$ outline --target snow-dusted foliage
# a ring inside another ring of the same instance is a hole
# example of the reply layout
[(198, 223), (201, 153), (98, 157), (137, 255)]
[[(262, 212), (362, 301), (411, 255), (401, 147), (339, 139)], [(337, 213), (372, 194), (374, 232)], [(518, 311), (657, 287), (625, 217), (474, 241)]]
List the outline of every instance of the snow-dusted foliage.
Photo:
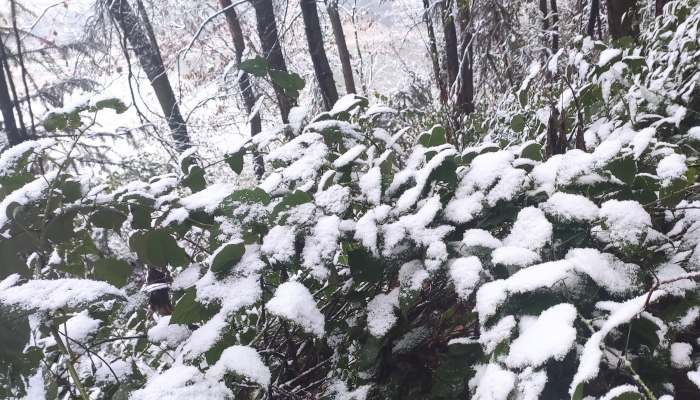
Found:
[[(202, 172), (208, 165), (191, 165), (190, 156), (181, 157), (180, 173), (131, 182), (111, 191), (70, 174), (71, 158), (52, 150), (61, 144), (36, 141), (0, 155), (0, 350), (7, 361), (16, 386), (2, 388), (15, 396), (41, 391), (66, 398), (84, 391), (94, 398), (175, 399), (242, 398), (405, 399), (660, 398), (678, 395), (678, 377), (700, 386), (697, 333), (700, 304), (696, 279), (700, 274), (700, 185), (697, 177), (700, 119), (697, 56), (700, 9), (682, 1), (668, 5), (654, 28), (641, 38), (645, 52), (621, 42), (612, 48), (578, 37), (568, 59), (559, 54), (570, 85), (561, 95), (560, 112), (571, 117), (562, 124), (582, 133), (585, 147), (547, 155), (545, 134), (550, 104), (534, 84), (538, 67), (514, 97), (508, 120), (483, 143), (448, 144), (446, 129), (436, 125), (416, 139), (386, 130), (396, 113), (387, 107), (368, 111), (369, 100), (352, 94), (341, 99), (331, 111), (300, 122), (297, 137), (288, 140), (280, 128), (246, 141), (224, 161), (238, 174), (249, 153), (266, 154), (266, 177), (256, 188), (207, 183)], [(54, 123), (71, 115), (53, 114)]]

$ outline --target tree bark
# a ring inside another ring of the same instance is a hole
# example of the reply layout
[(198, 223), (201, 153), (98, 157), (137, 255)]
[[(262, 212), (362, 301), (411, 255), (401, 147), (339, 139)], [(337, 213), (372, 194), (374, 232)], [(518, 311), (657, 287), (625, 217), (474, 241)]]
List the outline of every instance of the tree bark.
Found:
[(559, 47), (559, 28), (558, 24), (559, 20), (558, 11), (556, 0), (551, 0), (550, 2), (552, 14), (552, 28), (551, 26), (552, 34), (551, 32), (552, 40), (552, 50), (553, 54), (557, 54)]
[(662, 15), (663, 13), (663, 7), (667, 4), (673, 0), (655, 0), (655, 16), (658, 17)]
[(462, 114), (467, 115), (471, 114), (474, 110), (474, 89), (473, 66), (473, 54), (471, 24), (471, 11), (469, 5), (469, 0), (458, 0), (459, 14), (459, 18), (461, 30), (460, 57), (460, 66), (459, 64), (460, 77), (458, 97), (458, 108)]
[[(245, 50), (245, 44), (242, 29), (236, 12), (230, 0), (219, 0), (220, 5), (225, 11), (225, 15), (234, 46), (236, 59), (236, 63), (240, 64)], [(241, 76), (238, 82), (242, 95), (244, 101), (244, 105), (248, 114), (251, 128), (251, 136), (255, 136), (261, 132), (261, 120), (258, 111), (253, 115), (256, 99), (251, 83), (249, 74), (241, 70)], [(253, 166), (257, 178), (261, 179), (265, 172), (263, 158), (259, 153), (253, 153)]]
[(171, 132), (175, 147), (181, 153), (190, 147), (190, 141), (184, 120), (180, 112), (178, 104), (167, 75), (162, 59), (157, 56), (158, 51), (154, 50), (158, 43), (151, 43), (132, 8), (126, 0), (112, 0), (108, 8), (111, 16), (116, 21), (126, 37), (138, 59), (141, 66), (151, 83)]
[[(266, 59), (268, 60), (268, 68), (287, 72), (286, 64), (284, 58), (281, 48), (278, 35), (272, 0), (251, 0), (256, 15), (258, 32), (260, 39), (263, 52)], [(281, 86), (273, 82), (272, 85), (276, 95), (280, 109), (282, 119), (285, 124), (289, 123), (289, 113), (294, 103), (292, 99), (286, 95)]]
[(316, 0), (300, 0), (300, 6), (304, 22), (308, 46), (313, 65), (316, 78), (320, 88), (326, 110), (330, 111), (338, 99), (338, 95), (332, 71), (330, 67), (324, 47), (321, 29), (316, 4)]
[(638, 25), (634, 19), (636, 19), (637, 7), (636, 0), (606, 0), (607, 8), (609, 33), (610, 32), (612, 39), (617, 40), (623, 37), (630, 37), (636, 40), (639, 34), (639, 29)]
[(600, 6), (599, 1), (601, 0), (591, 0), (591, 5), (589, 18), (587, 26), (587, 35), (591, 38), (593, 38), (595, 33), (595, 27), (596, 21), (599, 15), (599, 10)]
[(539, 9), (542, 15), (542, 27), (545, 37), (545, 50), (543, 50), (543, 55), (545, 62), (549, 57), (549, 51), (547, 50), (549, 47), (549, 31), (550, 27), (548, 15), (548, 11), (547, 0), (539, 0)]
[(357, 93), (354, 80), (350, 56), (337, 7), (337, 0), (327, 0), (327, 10), (335, 40), (337, 46), (347, 94)]
[(425, 13), (424, 15), (429, 39), (429, 48), (434, 76), (440, 93), (440, 102), (445, 108), (448, 104), (448, 95), (446, 86), (440, 70), (439, 57), (433, 24), (429, 11), (430, 5), (428, 0), (423, 0), (423, 2)]
[[(9, 89), (8, 96), (12, 95), (10, 102), (17, 112), (17, 118), (19, 125), (18, 134), (21, 142), (27, 140), (27, 133), (18, 97), (12, 77), (7, 49), (4, 43), (0, 41), (0, 59), (3, 63), (0, 67), (5, 69), (3, 74), (6, 78), (6, 83)], [(13, 119), (14, 121), (14, 114)]]
[(454, 86), (458, 76), (459, 62), (457, 38), (454, 17), (451, 11), (451, 2), (443, 0), (442, 7), (442, 15), (445, 43), (445, 61), (448, 80), (449, 93), (451, 97), (455, 95), (454, 90)]
[[(3, 117), (4, 125), (3, 127), (5, 131), (9, 145), (12, 146), (16, 145), (24, 141), (24, 140), (17, 127), (14, 114), (14, 106), (10, 96), (5, 74), (4, 67), (0, 64), (0, 111)], [(2, 54), (4, 57), (5, 53), (3, 50)], [(1, 60), (3, 65), (5, 60)]]

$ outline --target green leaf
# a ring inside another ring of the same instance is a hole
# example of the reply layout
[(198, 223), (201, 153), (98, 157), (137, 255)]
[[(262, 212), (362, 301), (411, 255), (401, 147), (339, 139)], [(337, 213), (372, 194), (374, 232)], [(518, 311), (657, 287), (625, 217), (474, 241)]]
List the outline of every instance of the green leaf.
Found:
[(626, 392), (612, 398), (611, 400), (639, 400), (643, 398), (644, 397), (640, 394), (635, 392)]
[(207, 184), (204, 177), (205, 171), (202, 167), (196, 165), (191, 167), (189, 173), (182, 179), (181, 184), (186, 187), (190, 188), (194, 192), (198, 192), (206, 188)]
[(168, 233), (162, 230), (153, 230), (151, 231), (134, 233), (130, 238), (130, 247), (144, 263), (159, 267), (166, 267), (168, 264), (175, 267), (184, 265), (187, 261), (187, 255), (183, 249), (178, 245), (176, 240)]
[(299, 98), (299, 91), (305, 87), (305, 82), (298, 74), (294, 73), (290, 73), (283, 71), (271, 69), (268, 72), (273, 81), (279, 85), (285, 92), (289, 97), (295, 98)]
[(632, 184), (636, 177), (637, 169), (635, 160), (631, 157), (627, 157), (615, 160), (608, 164), (606, 169), (610, 171), (615, 177), (619, 179), (623, 182), (627, 184)]
[(524, 148), (521, 153), (521, 157), (522, 157), (537, 161), (543, 161), (542, 150), (542, 146), (537, 143), (531, 143)]
[(377, 282), (381, 279), (383, 271), (380, 261), (374, 258), (365, 248), (360, 246), (360, 247), (348, 252), (348, 262), (351, 274), (353, 278), (356, 282)]
[(510, 125), (512, 130), (518, 133), (522, 132), (524, 130), (525, 126), (525, 122), (521, 115), (516, 114), (511, 120), (511, 121)]
[(241, 150), (241, 151), (231, 154), (226, 155), (225, 161), (236, 174), (241, 174), (244, 164), (244, 157), (245, 151)]
[(579, 383), (581, 384), (578, 384), (572, 396), (571, 400), (583, 400), (583, 395), (584, 383)]
[(667, 207), (672, 208), (676, 207), (685, 197), (685, 190), (687, 186), (687, 181), (678, 178), (673, 180), (669, 186), (660, 188), (659, 193), (659, 200), (663, 205)]
[(44, 129), (48, 132), (53, 132), (57, 130), (65, 130), (67, 126), (67, 119), (65, 114), (55, 113), (51, 112), (43, 121)]
[(45, 238), (50, 242), (54, 244), (63, 243), (70, 240), (75, 236), (74, 221), (78, 211), (72, 211), (52, 218), (47, 224), (45, 231)]
[(131, 226), (134, 229), (147, 229), (151, 228), (151, 211), (143, 205), (139, 204), (130, 204), (129, 206), (131, 213), (132, 217)]
[(268, 64), (267, 60), (265, 58), (258, 56), (254, 58), (250, 59), (244, 61), (237, 65), (239, 69), (257, 77), (263, 77), (267, 74)]
[(208, 307), (196, 301), (196, 289), (194, 286), (187, 289), (184, 296), (176, 303), (173, 309), (173, 313), (170, 320), (170, 324), (193, 324), (202, 322), (209, 319), (218, 312), (218, 307)]
[(116, 230), (114, 231), (119, 231), (125, 221), (126, 221), (127, 217), (125, 214), (117, 210), (108, 208), (103, 208), (90, 215), (90, 220), (95, 227)]
[(123, 260), (111, 259), (100, 259), (94, 263), (94, 273), (96, 278), (100, 280), (105, 281), (115, 286), (120, 288), (126, 285), (127, 278), (133, 274), (133, 267), (127, 262)]
[(111, 98), (96, 102), (94, 107), (90, 108), (93, 112), (104, 109), (112, 109), (118, 114), (122, 114), (128, 110), (128, 106), (125, 105), (120, 99), (116, 98)]
[(653, 322), (646, 318), (639, 318), (631, 321), (632, 329), (630, 336), (630, 341), (643, 344), (649, 347), (652, 352), (653, 352), (660, 342), (657, 332), (660, 328)]
[(273, 210), (270, 216), (270, 221), (274, 222), (281, 213), (299, 205), (307, 203), (311, 201), (311, 198), (308, 193), (300, 190), (295, 190), (295, 191), (284, 196), (281, 202), (276, 205)]
[(15, 318), (11, 317), (4, 309), (0, 309), (0, 360), (6, 359), (11, 360), (17, 359), (22, 356), (24, 347), (29, 343), (31, 329), (27, 317)]
[(230, 244), (226, 245), (217, 253), (212, 262), (211, 271), (217, 273), (228, 271), (230, 269), (242, 258), (245, 253), (245, 245), (242, 243)]

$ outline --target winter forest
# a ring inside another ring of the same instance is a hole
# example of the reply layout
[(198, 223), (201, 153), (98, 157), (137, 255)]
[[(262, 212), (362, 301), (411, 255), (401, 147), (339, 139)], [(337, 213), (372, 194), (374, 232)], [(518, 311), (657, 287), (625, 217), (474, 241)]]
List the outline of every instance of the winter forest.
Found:
[(691, 0), (1, 0), (0, 13), (0, 399), (132, 399), (489, 400), (667, 400), (700, 399), (700, 3)]

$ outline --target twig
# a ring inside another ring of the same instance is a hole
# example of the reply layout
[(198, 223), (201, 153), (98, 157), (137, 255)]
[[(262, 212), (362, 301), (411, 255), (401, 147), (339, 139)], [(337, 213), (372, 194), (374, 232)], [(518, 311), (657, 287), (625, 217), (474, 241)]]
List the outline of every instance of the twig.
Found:
[(657, 277), (657, 283), (652, 286), (649, 291), (645, 302), (643, 306), (637, 314), (638, 319), (647, 307), (650, 301), (653, 292), (661, 286), (661, 285), (670, 283), (685, 279), (691, 279), (700, 276), (700, 272), (693, 272), (691, 273), (687, 273), (674, 278), (661, 281), (659, 281)]

